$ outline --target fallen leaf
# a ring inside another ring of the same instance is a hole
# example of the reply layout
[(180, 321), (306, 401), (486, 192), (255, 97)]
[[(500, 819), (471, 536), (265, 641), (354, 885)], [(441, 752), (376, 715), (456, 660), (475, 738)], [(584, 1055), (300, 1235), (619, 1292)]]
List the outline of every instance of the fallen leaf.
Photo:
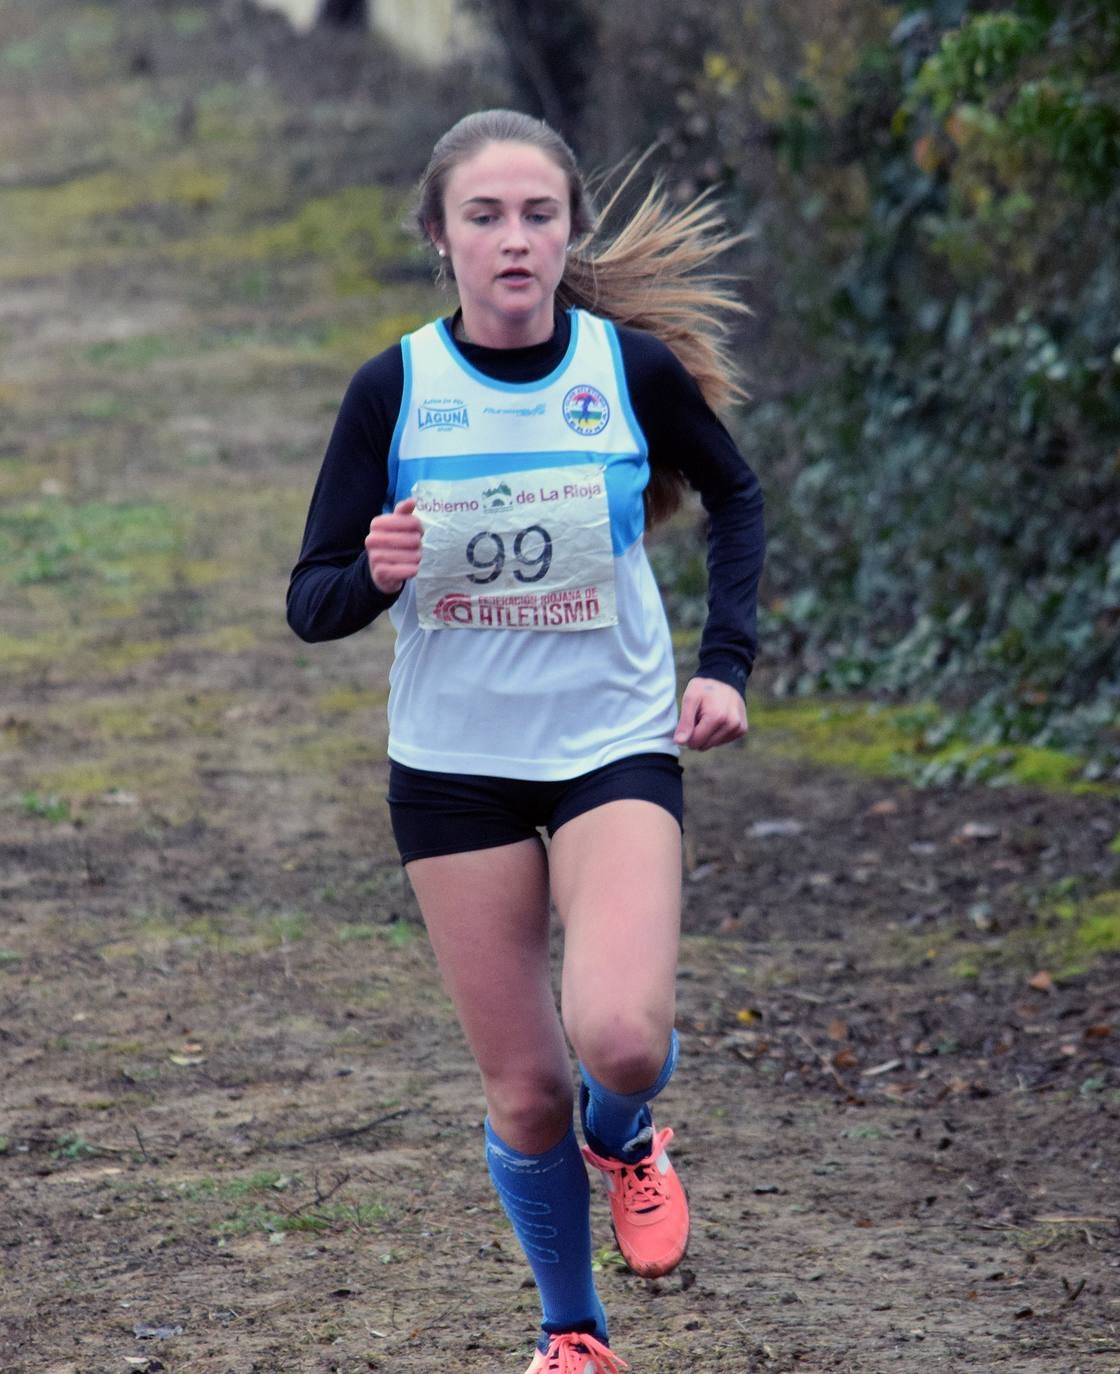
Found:
[(778, 836), (793, 836), (800, 835), (804, 829), (803, 824), (795, 819), (772, 819), (753, 822), (748, 832), (752, 837), (763, 838)]
[(1104, 1039), (1110, 1037), (1112, 1030), (1112, 1026), (1107, 1023), (1096, 1023), (1085, 1028), (1084, 1035), (1085, 1039)]
[(741, 1024), (751, 1024), (762, 1019), (762, 1014), (759, 1010), (752, 1008), (740, 1008), (736, 1013), (736, 1020)]
[(837, 1019), (830, 1023), (827, 1030), (827, 1034), (830, 1039), (836, 1041), (843, 1041), (847, 1039), (848, 1035), (848, 1024), (841, 1020)]
[(132, 1330), (134, 1335), (139, 1339), (165, 1339), (182, 1334), (184, 1328), (180, 1325), (152, 1325), (141, 1323), (133, 1326)]
[(194, 1056), (171, 1053), (169, 1057), (170, 1062), (181, 1067), (191, 1067), (200, 1065), (205, 1062), (205, 1056)]
[(868, 807), (865, 814), (872, 816), (884, 816), (897, 814), (899, 807), (897, 802), (892, 799), (883, 799), (872, 804)]
[(894, 1058), (871, 1068), (862, 1071), (862, 1077), (875, 1077), (897, 1069), (903, 1065), (903, 1060), (899, 1058)]
[(1002, 834), (1000, 828), (993, 824), (976, 821), (969, 821), (960, 827), (956, 833), (957, 837), (963, 840), (988, 841), (996, 839)]
[(1028, 981), (1028, 986), (1037, 991), (1048, 992), (1052, 992), (1054, 988), (1053, 978), (1049, 971), (1045, 970), (1038, 970)]
[(838, 1069), (850, 1069), (858, 1067), (859, 1061), (857, 1056), (849, 1049), (843, 1049), (836, 1052), (831, 1058), (831, 1062), (834, 1067)]

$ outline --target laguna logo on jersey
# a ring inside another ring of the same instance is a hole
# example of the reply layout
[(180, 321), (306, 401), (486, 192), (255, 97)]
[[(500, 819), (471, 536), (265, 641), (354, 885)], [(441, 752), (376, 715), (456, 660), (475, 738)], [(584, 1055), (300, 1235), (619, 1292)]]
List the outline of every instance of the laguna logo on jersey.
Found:
[(417, 407), (418, 427), (421, 431), (432, 428), (444, 431), (469, 428), (469, 420), (467, 406), (462, 400), (447, 398), (434, 398), (423, 402)]
[(610, 407), (604, 395), (595, 387), (588, 385), (578, 385), (568, 391), (562, 402), (562, 413), (567, 426), (581, 436), (590, 437), (599, 434), (606, 426), (610, 417)]

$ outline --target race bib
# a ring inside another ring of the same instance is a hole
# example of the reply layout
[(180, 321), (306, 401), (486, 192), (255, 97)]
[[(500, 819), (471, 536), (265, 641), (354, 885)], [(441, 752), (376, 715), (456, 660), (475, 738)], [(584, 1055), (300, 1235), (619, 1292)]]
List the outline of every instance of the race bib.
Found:
[(424, 528), (421, 562), (415, 585), (419, 624), (426, 629), (587, 630), (617, 625), (614, 564), (604, 465), (582, 465), (449, 481), (417, 481), (412, 492)]

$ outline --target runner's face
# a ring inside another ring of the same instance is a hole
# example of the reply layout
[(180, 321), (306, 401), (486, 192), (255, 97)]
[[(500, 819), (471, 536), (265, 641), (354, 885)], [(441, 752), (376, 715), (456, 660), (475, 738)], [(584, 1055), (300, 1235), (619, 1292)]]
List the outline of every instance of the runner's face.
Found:
[(470, 341), (493, 347), (513, 347), (546, 341), (553, 333), (554, 294), (562, 276), (570, 230), (569, 188), (566, 173), (537, 147), (515, 142), (494, 142), (455, 167), (448, 178), (444, 198), (445, 230), (435, 241), (450, 259), (460, 300), (466, 334)]

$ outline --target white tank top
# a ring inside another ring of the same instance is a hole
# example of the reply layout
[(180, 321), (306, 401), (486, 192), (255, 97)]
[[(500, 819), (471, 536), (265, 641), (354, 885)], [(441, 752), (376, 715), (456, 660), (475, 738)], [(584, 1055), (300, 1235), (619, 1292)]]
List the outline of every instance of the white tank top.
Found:
[(421, 578), (408, 582), (391, 611), (397, 638), (389, 695), (389, 757), (412, 768), (551, 781), (574, 776), (641, 751), (675, 754), (676, 684), (669, 628), (643, 546), (643, 493), (649, 477), (646, 442), (633, 415), (614, 328), (606, 320), (572, 311), (570, 346), (558, 368), (535, 383), (505, 383), (486, 377), (461, 356), (440, 320), (403, 339), (404, 389), (390, 452), (387, 510), (412, 493), (426, 529)]

